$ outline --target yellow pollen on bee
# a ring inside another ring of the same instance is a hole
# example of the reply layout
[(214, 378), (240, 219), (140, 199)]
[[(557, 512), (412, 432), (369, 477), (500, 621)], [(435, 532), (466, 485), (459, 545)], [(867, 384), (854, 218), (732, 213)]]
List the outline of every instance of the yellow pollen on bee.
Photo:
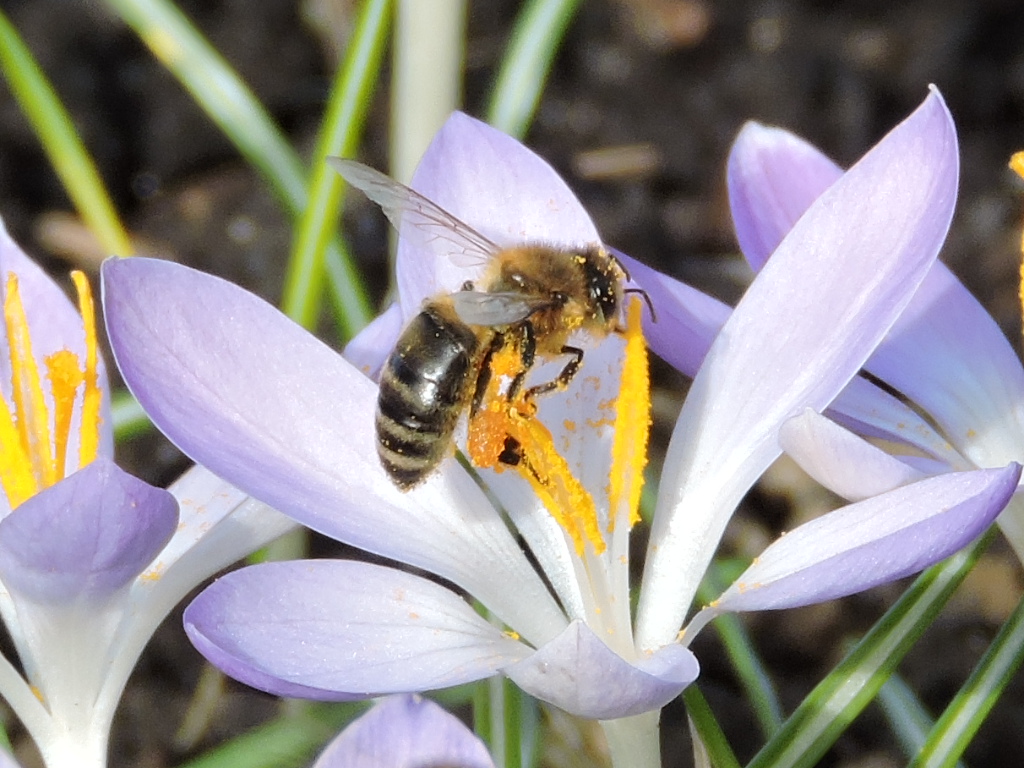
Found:
[[(85, 337), (85, 361), (66, 348), (44, 357), (48, 391), (34, 353), (29, 325), (16, 274), (10, 273), (6, 278), (4, 304), (4, 323), (9, 346), (11, 377), (11, 400), (0, 399), (0, 481), (12, 509), (64, 477), (67, 472), (83, 467), (96, 458), (99, 445), (99, 427), (102, 396), (99, 388), (93, 299), (87, 280), (82, 273), (71, 274), (77, 290)], [(69, 467), (67, 457), (79, 390), (83, 393), (80, 401), (77, 467)]]

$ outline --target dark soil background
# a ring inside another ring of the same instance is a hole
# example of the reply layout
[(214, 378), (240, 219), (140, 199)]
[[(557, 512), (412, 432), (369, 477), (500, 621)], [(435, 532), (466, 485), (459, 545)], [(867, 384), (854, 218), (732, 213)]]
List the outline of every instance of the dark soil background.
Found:
[[(744, 121), (754, 119), (791, 128), (848, 165), (922, 101), (929, 83), (940, 86), (960, 129), (962, 164), (961, 199), (944, 257), (1014, 339), (1019, 338), (1018, 243), (1024, 195), (1005, 165), (1012, 151), (1024, 148), (1024, 6), (1013, 0), (879, 2), (656, 0), (595, 0), (581, 4), (527, 141), (564, 173), (596, 220), (607, 242), (731, 302), (738, 297), (750, 276), (737, 255), (725, 197), (724, 164), (730, 142)], [(290, 238), (289, 226), (273, 197), (177, 83), (100, 3), (86, 0), (0, 0), (66, 103), (142, 248), (226, 276), (276, 301)], [(308, 154), (321, 115), (337, 45), (351, 9), (345, 0), (191, 0), (180, 4), (256, 92), (299, 148)], [(274, 700), (230, 683), (207, 735), (191, 744), (174, 737), (202, 668), (173, 615), (152, 642), (128, 688), (114, 735), (111, 766), (171, 766), (275, 713)], [(17, 106), (0, 82), (0, 212), (16, 240), (60, 275), (73, 264), (95, 270), (99, 257), (67, 216), (70, 204)], [(900, 670), (936, 713), (955, 692), (1021, 593), (1020, 568), (997, 546)], [(894, 586), (827, 606), (753, 617), (750, 624), (789, 711), (836, 662), (846, 641), (858, 637), (900, 592)], [(837, 504), (781, 461), (746, 502), (727, 539), (732, 551), (753, 555), (781, 530)], [(470, 0), (465, 109), (480, 115), (518, 4), (507, 0)], [(742, 760), (759, 746), (756, 726), (712, 631), (696, 643), (704, 669), (700, 682)], [(1024, 750), (1024, 689), (1015, 679), (966, 756), (973, 766), (1018, 765)], [(905, 764), (879, 711), (873, 707), (855, 723), (821, 765), (864, 768)], [(151, 481), (168, 482), (184, 465), (173, 449), (155, 437), (133, 441), (122, 454), (126, 465)], [(382, 296), (386, 282), (382, 224), (366, 206), (351, 214), (366, 224), (356, 244), (366, 274)], [(682, 376), (658, 366), (656, 403), (662, 446), (686, 388)], [(665, 712), (667, 765), (688, 765), (689, 748), (681, 709)], [(378, 165), (383, 157), (387, 110), (386, 85), (374, 104), (365, 155)], [(334, 18), (333, 25), (313, 25), (313, 17)], [(590, 763), (578, 753), (565, 765)]]

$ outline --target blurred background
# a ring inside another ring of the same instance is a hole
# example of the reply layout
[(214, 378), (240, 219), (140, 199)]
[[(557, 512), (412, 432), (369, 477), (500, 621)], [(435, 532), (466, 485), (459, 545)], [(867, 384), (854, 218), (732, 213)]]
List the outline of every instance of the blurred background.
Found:
[[(847, 166), (922, 101), (931, 82), (942, 90), (959, 128), (962, 164), (960, 202), (943, 258), (987, 307), (1019, 348), (1021, 311), (1017, 295), (1024, 188), (1006, 167), (1011, 153), (1024, 147), (1024, 6), (1013, 0), (818, 1), (588, 0), (577, 5), (525, 140), (563, 174), (592, 215), (607, 243), (733, 304), (751, 278), (732, 237), (723, 170), (731, 141), (747, 119), (793, 129)], [(265, 183), (185, 90), (106, 4), (89, 0), (0, 0), (2, 8), (50, 78), (101, 172), (137, 249), (214, 272), (278, 302), (292, 235), (291, 221)], [(345, 49), (359, 4), (353, 0), (182, 0), (178, 5), (249, 85), (304, 159), (311, 154), (334, 72)], [(113, 739), (113, 766), (171, 766), (276, 713), (277, 701), (228, 682), (207, 726), (184, 735), (180, 727), (202, 668), (173, 614), (147, 651), (126, 693)], [(0, 79), (0, 213), (16, 241), (59, 276), (75, 265), (93, 274), (105, 253), (79, 221), (31, 126)], [(955, 693), (1023, 591), (1016, 561), (996, 545), (900, 670), (933, 714)], [(796, 704), (900, 593), (899, 584), (824, 606), (752, 617), (749, 624), (788, 711)], [(781, 460), (746, 501), (725, 542), (729, 552), (752, 557), (780, 532), (839, 503)], [(520, 5), (512, 0), (467, 0), (462, 109), (481, 117)], [(753, 717), (711, 631), (703, 633), (696, 648), (704, 669), (700, 683), (742, 761), (760, 746)], [(1024, 687), (1014, 681), (966, 755), (975, 766), (1015, 765), (1024, 753)], [(387, 291), (386, 224), (373, 207), (356, 195), (345, 213), (345, 231), (377, 307)], [(821, 765), (860, 768), (905, 764), (881, 712), (873, 705), (850, 729)], [(122, 445), (121, 460), (149, 481), (167, 483), (186, 465), (174, 448), (149, 434)], [(358, 155), (374, 167), (388, 168), (389, 66), (386, 62)], [(589, 727), (552, 716), (551, 765), (595, 765)], [(662, 450), (688, 384), (682, 376), (656, 363), (656, 437)], [(688, 765), (688, 740), (682, 708), (669, 708), (665, 716), (669, 752)], [(324, 337), (340, 346), (337, 332), (325, 321)]]

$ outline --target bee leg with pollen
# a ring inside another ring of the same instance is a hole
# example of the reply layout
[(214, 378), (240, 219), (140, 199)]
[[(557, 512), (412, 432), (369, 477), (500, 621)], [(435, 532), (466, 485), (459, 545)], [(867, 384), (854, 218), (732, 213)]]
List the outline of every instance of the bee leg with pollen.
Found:
[(536, 337), (533, 324), (527, 320), (519, 324), (516, 329), (519, 334), (517, 345), (519, 360), (519, 369), (513, 377), (505, 396), (510, 404), (514, 403), (519, 396), (522, 386), (529, 371), (535, 363), (536, 357)]
[(531, 387), (524, 393), (523, 398), (526, 402), (531, 404), (536, 397), (553, 391), (566, 389), (579, 370), (583, 361), (584, 353), (582, 349), (566, 345), (561, 348), (560, 353), (574, 356), (565, 366), (560, 373), (551, 381)]

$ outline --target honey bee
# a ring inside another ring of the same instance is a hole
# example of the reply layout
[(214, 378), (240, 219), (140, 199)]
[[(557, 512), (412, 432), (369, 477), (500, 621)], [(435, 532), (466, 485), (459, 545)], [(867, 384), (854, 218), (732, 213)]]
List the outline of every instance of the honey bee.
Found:
[[(580, 369), (585, 351), (568, 343), (569, 336), (580, 329), (598, 340), (619, 329), (619, 314), (625, 292), (639, 292), (651, 304), (643, 290), (624, 288), (629, 276), (619, 261), (599, 243), (573, 249), (541, 244), (525, 244), (503, 248), (418, 193), (371, 168), (351, 160), (330, 157), (330, 164), (346, 181), (376, 203), (403, 237), (415, 232), (436, 249), (440, 240), (447, 254), (461, 264), (482, 264), (481, 278), (464, 284), (461, 290), (428, 298), (417, 315), (406, 325), (382, 369), (375, 423), (378, 455), (386, 472), (398, 489), (409, 490), (428, 476), (449, 452), (458, 421), (467, 409), (471, 418), (480, 408), (492, 374), (491, 361), (497, 352), (513, 346), (519, 365), (503, 396), (529, 403), (542, 394), (565, 388)], [(522, 389), (527, 375), (537, 358), (569, 357), (555, 379)], [(505, 459), (512, 464), (520, 459), (513, 451)]]

